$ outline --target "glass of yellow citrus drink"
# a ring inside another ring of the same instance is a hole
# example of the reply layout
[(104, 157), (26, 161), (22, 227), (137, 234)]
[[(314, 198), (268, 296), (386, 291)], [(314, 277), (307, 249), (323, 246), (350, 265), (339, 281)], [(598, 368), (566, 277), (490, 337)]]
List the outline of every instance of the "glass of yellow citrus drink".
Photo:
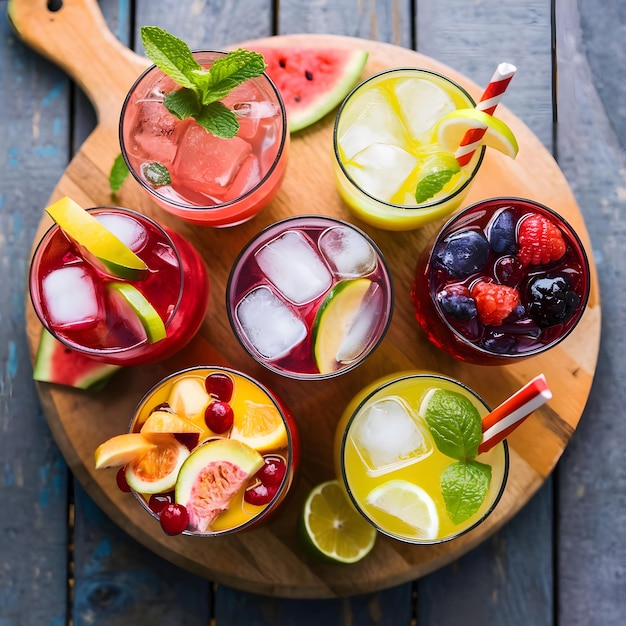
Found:
[[(350, 93), (339, 110), (334, 127), (334, 172), (339, 193), (355, 215), (366, 223), (388, 230), (404, 230), (413, 229), (448, 215), (460, 205), (479, 169), (483, 158), (484, 146), (477, 150), (467, 165), (460, 168), (449, 146), (442, 146), (438, 131), (439, 120), (458, 110), (465, 111), (474, 107), (474, 100), (463, 88), (445, 76), (425, 69), (398, 68), (385, 71), (368, 78)], [(431, 195), (433, 180), (440, 189)]]
[(356, 395), (346, 408), (336, 430), (335, 445), (336, 471), (356, 509), (380, 532), (395, 539), (414, 544), (438, 543), (456, 538), (481, 524), (491, 513), (503, 494), (508, 474), (509, 456), (506, 441), (502, 441), (489, 450), (481, 453), (482, 419), (490, 410), (486, 403), (473, 391), (458, 381), (436, 374), (419, 372), (406, 372), (379, 379)]
[(132, 491), (146, 511), (159, 521), (165, 533), (172, 535), (217, 536), (255, 527), (275, 512), (290, 490), (299, 461), (299, 440), (297, 427), (289, 410), (269, 389), (245, 374), (225, 367), (198, 366), (171, 374), (152, 388), (138, 405), (128, 433), (113, 437), (100, 445), (95, 454), (95, 468), (118, 467), (117, 484), (123, 491)]

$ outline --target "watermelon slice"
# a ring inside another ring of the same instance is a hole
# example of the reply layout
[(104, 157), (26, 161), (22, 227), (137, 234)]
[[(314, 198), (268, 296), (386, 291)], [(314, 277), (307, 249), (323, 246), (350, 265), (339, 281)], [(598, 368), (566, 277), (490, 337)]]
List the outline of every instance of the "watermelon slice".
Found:
[(285, 103), (291, 133), (315, 123), (341, 103), (360, 77), (368, 57), (368, 52), (363, 50), (324, 48), (273, 47), (269, 46), (252, 46), (255, 51), (263, 54), (267, 67), (266, 72), (275, 83)]
[(33, 379), (37, 381), (52, 383), (83, 389), (98, 390), (104, 387), (112, 376), (121, 367), (95, 361), (71, 349), (60, 342), (44, 328), (42, 332), (33, 370)]

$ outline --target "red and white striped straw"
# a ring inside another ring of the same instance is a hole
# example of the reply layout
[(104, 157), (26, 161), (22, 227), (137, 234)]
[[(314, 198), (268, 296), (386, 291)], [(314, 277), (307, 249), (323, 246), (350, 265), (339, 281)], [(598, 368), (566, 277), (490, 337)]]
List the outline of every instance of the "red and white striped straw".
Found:
[[(504, 93), (516, 71), (516, 67), (509, 63), (503, 62), (498, 65), (488, 85), (475, 108), (489, 115), (493, 114)], [(455, 157), (460, 166), (464, 166), (468, 164), (479, 146), (486, 131), (486, 125), (468, 130), (462, 140), (459, 147), (455, 153)]]
[(551, 399), (552, 395), (544, 375), (540, 374), (482, 419), (483, 436), (478, 449), (479, 453), (486, 452), (509, 435), (517, 427), (533, 412)]

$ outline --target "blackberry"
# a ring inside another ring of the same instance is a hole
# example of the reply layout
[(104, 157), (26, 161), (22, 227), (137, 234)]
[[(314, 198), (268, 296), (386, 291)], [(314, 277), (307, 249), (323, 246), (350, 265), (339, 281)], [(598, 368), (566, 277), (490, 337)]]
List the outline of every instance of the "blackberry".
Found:
[(580, 302), (580, 297), (573, 289), (568, 279), (563, 276), (557, 276), (553, 278), (541, 277), (532, 281), (529, 286), (529, 301), (527, 305), (528, 312), (534, 321), (541, 327), (547, 327), (565, 322), (574, 314)]
[(467, 230), (445, 238), (435, 251), (435, 256), (439, 264), (447, 270), (453, 277), (465, 277), (482, 269), (486, 264), (490, 250), (488, 241), (483, 234), (472, 230)]
[(516, 251), (516, 234), (515, 230), (516, 222), (510, 207), (507, 207), (499, 212), (497, 216), (488, 229), (488, 237), (489, 243), (493, 251), (500, 255), (514, 255)]
[(443, 311), (449, 316), (457, 320), (466, 321), (475, 317), (477, 313), (475, 301), (466, 287), (453, 285), (445, 288), (437, 294), (437, 299)]

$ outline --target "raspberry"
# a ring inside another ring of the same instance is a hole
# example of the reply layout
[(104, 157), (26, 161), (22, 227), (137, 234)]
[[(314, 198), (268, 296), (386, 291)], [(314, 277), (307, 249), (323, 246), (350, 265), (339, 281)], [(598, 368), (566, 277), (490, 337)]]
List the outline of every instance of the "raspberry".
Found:
[(535, 265), (546, 264), (559, 259), (565, 254), (566, 245), (560, 230), (554, 223), (538, 214), (531, 214), (520, 223), (518, 237), (519, 248), (518, 257), (523, 265)]
[(472, 288), (471, 293), (475, 300), (479, 321), (486, 325), (499, 326), (517, 307), (520, 303), (520, 299), (518, 291), (514, 288), (504, 285), (483, 281), (479, 281)]

